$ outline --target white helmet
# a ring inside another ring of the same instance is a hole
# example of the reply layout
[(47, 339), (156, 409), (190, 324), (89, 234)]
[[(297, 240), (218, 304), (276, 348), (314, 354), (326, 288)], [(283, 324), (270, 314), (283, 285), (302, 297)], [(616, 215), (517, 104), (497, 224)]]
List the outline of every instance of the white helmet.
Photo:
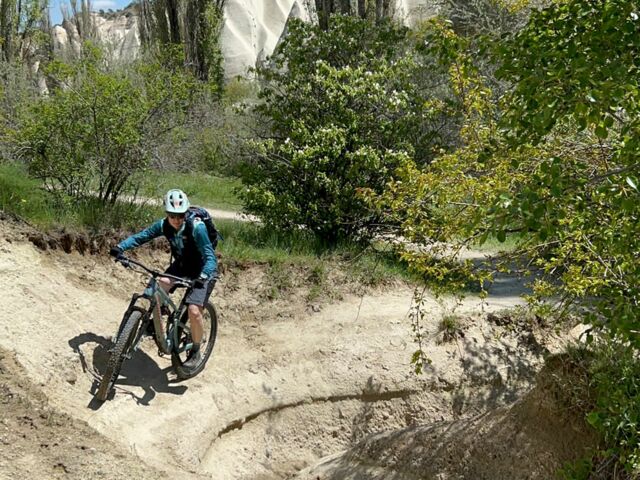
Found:
[(168, 191), (164, 199), (165, 212), (179, 214), (186, 213), (190, 206), (190, 203), (186, 194), (182, 191), (178, 189), (173, 189)]

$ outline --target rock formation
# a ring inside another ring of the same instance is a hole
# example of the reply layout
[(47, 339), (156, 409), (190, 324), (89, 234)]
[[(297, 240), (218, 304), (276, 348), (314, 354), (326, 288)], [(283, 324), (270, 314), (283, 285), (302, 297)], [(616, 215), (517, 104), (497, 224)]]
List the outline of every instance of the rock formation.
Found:
[[(317, 21), (315, 0), (226, 0), (224, 10), (224, 22), (221, 33), (221, 47), (224, 58), (225, 78), (247, 75), (250, 68), (255, 66), (271, 55), (286, 31), (288, 19), (295, 18), (313, 22)], [(127, 9), (120, 12), (106, 15), (93, 14), (97, 38), (106, 45), (113, 59), (127, 61), (136, 57), (140, 50), (140, 39), (138, 26), (139, 18), (132, 9)], [(412, 26), (420, 20), (432, 15), (437, 11), (433, 0), (395, 0), (394, 16), (407, 25)], [(61, 25), (53, 26), (54, 49), (60, 54), (79, 51), (79, 35), (74, 24), (67, 20)]]
[[(140, 18), (129, 10), (125, 10), (120, 14), (112, 14), (106, 17), (99, 14), (93, 14), (92, 19), (95, 30), (95, 37), (105, 46), (108, 53), (116, 60), (129, 61), (137, 57), (140, 51), (140, 41), (138, 23)], [(70, 20), (66, 20), (60, 25), (55, 25), (52, 32), (54, 51), (63, 57), (70, 52), (78, 53), (80, 48), (80, 37), (76, 27)]]
[(434, 0), (396, 0), (394, 14), (395, 18), (399, 19), (406, 25), (410, 27), (414, 26), (420, 21), (433, 16), (438, 13), (438, 2)]
[(221, 35), (221, 47), (224, 58), (225, 72), (225, 77), (245, 76), (250, 68), (265, 60), (273, 52), (284, 32), (287, 22), (291, 18), (299, 18), (305, 21), (314, 21), (315, 13), (314, 3), (310, 0), (228, 0), (225, 4), (224, 23)]

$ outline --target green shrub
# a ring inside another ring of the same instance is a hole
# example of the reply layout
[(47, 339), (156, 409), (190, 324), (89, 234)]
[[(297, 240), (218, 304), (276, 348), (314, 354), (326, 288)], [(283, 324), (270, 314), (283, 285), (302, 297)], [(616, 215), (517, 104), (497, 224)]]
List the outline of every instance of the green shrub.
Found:
[(343, 239), (369, 239), (382, 223), (380, 214), (369, 209), (358, 192), (365, 189), (380, 193), (405, 158), (414, 156), (427, 163), (435, 151), (448, 141), (442, 141), (442, 133), (447, 131), (449, 106), (432, 98), (434, 90), (415, 80), (426, 77), (415, 55), (405, 53), (410, 42), (405, 29), (386, 22), (376, 25), (358, 18), (335, 16), (327, 31), (301, 22), (292, 22), (287, 36), (268, 66), (258, 69), (259, 76), (265, 83), (260, 95), (263, 101), (255, 108), (270, 128), (269, 139), (255, 143), (255, 153), (244, 169), (242, 177), (247, 186), (243, 195), (248, 211), (257, 215), (270, 227), (288, 230), (306, 228), (328, 244), (334, 244)]
[(30, 173), (37, 178), (52, 192), (61, 192), (75, 198), (82, 198), (95, 193), (101, 202), (114, 204), (121, 194), (127, 190), (132, 179), (147, 167), (155, 137), (165, 134), (182, 121), (198, 90), (198, 85), (194, 78), (182, 71), (179, 59), (169, 49), (162, 58), (136, 65), (135, 71), (110, 71), (102, 60), (99, 50), (88, 44), (83, 47), (83, 57), (78, 63), (71, 64), (55, 61), (49, 64), (47, 72), (59, 84), (45, 97), (40, 97), (25, 114), (15, 134), (16, 155), (28, 162)]
[(640, 363), (637, 350), (629, 348), (627, 343), (613, 340), (599, 345), (595, 359), (591, 367), (592, 381), (591, 383), (596, 395), (595, 409), (588, 414), (587, 420), (604, 438), (605, 448), (599, 453), (605, 457), (617, 457), (618, 461), (633, 478), (640, 476)]
[(586, 372), (585, 378), (576, 379), (577, 385), (565, 386), (566, 390), (573, 391), (573, 404), (585, 413), (587, 422), (597, 431), (602, 440), (600, 447), (591, 458), (585, 458), (565, 467), (562, 472), (563, 478), (569, 480), (605, 479), (623, 480), (640, 478), (640, 352), (630, 347), (628, 343), (617, 338), (600, 337), (588, 347), (582, 347), (573, 351), (574, 361), (579, 368), (573, 369)]

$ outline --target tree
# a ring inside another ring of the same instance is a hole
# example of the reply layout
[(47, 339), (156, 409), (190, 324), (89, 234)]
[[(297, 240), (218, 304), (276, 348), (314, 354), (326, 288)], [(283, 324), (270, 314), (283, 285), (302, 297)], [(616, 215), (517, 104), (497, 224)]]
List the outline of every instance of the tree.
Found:
[[(640, 150), (639, 27), (635, 2), (620, 0), (573, 0), (554, 4), (533, 14), (524, 29), (493, 43), (498, 76), (508, 89), (496, 104), (476, 64), (479, 52), (468, 49), (473, 43), (450, 32), (431, 37), (429, 48), (449, 67), (451, 85), (466, 107), (460, 148), (442, 155), (424, 169), (406, 159), (382, 196), (372, 198), (401, 227), (397, 232), (417, 244), (429, 244), (431, 249), (404, 249), (400, 253), (425, 280), (441, 285), (451, 279), (454, 287), (463, 287), (470, 279), (485, 280), (488, 273), (465, 264), (448, 261), (458, 248), (475, 241), (480, 243), (492, 236), (503, 242), (509, 236), (515, 237), (516, 247), (507, 260), (525, 259), (520, 268), (536, 275), (530, 300), (536, 308), (558, 313), (579, 312), (591, 328), (590, 339), (612, 335), (623, 370), (619, 371), (616, 363), (603, 377), (601, 364), (595, 366), (599, 403), (587, 419), (602, 432), (608, 443), (600, 456), (617, 460), (604, 463), (620, 470), (619, 462), (630, 476), (638, 476), (640, 451), (637, 433), (637, 371), (635, 367), (640, 346), (640, 275), (638, 225), (640, 220), (639, 161)], [(420, 367), (427, 359), (420, 350), (413, 359)], [(618, 375), (623, 388), (613, 388), (612, 373)], [(615, 363), (616, 357), (604, 360)]]
[(30, 63), (49, 56), (52, 50), (51, 46), (49, 30), (48, 0), (1, 0), (0, 5), (0, 36), (2, 52), (2, 59), (7, 62), (20, 61), (26, 61)]
[(319, 25), (321, 29), (326, 30), (330, 27), (331, 18), (334, 14), (349, 15), (356, 15), (362, 19), (367, 19), (378, 23), (392, 18), (395, 10), (394, 3), (390, 0), (315, 0), (316, 8), (318, 13)]
[(186, 63), (199, 78), (212, 83), (221, 93), (223, 76), (222, 55), (220, 50), (219, 39), (223, 18), (224, 0), (197, 0), (186, 2), (178, 2), (174, 0), (141, 0), (140, 5), (141, 18), (140, 25), (140, 34), (143, 45), (149, 49), (156, 50), (161, 49), (170, 44), (183, 45)]
[(52, 90), (48, 97), (40, 97), (26, 112), (15, 134), (16, 155), (28, 162), (30, 173), (44, 182), (45, 186), (54, 192), (61, 191), (75, 198), (81, 198), (95, 191), (102, 202), (113, 204), (128, 188), (132, 179), (149, 164), (149, 146), (160, 136), (165, 135), (181, 123), (196, 98), (199, 87), (196, 79), (182, 70), (182, 60), (175, 51), (166, 53), (164, 58), (153, 61), (146, 60), (138, 64), (134, 75), (121, 71), (109, 71), (102, 62), (99, 50), (89, 44), (84, 44), (82, 60), (74, 64), (52, 62), (48, 67), (48, 74), (57, 80), (58, 87)]
[(640, 302), (640, 268), (637, 258), (640, 247), (637, 231), (640, 209), (638, 184), (640, 177), (640, 92), (637, 87), (640, 82), (640, 24), (635, 2), (624, 0), (571, 0), (534, 13), (527, 27), (515, 35), (498, 50), (498, 58), (502, 65), (498, 74), (515, 85), (507, 98), (509, 106), (505, 118), (510, 132), (508, 145), (526, 149), (529, 143), (547, 149), (551, 146), (554, 155), (531, 162), (536, 169), (506, 211), (520, 220), (529, 219), (527, 225), (548, 247), (536, 250), (536, 257), (543, 268), (563, 272), (561, 292), (573, 300), (587, 299), (596, 307), (588, 319), (598, 325), (605, 325), (640, 348), (640, 314), (637, 307)]
[(272, 59), (271, 65), (258, 69), (259, 78), (265, 83), (260, 95), (262, 101), (255, 109), (269, 128), (268, 139), (257, 143), (256, 153), (248, 163), (243, 176), (247, 209), (274, 227), (284, 229), (308, 228), (324, 241), (332, 243), (345, 238), (362, 240), (376, 234), (381, 217), (367, 208), (358, 191), (367, 187), (380, 193), (403, 157), (414, 156), (426, 162), (446, 143), (441, 135), (449, 118), (448, 105), (429, 97), (433, 91), (416, 87), (415, 74), (419, 68), (413, 56), (404, 54), (408, 43), (407, 30), (388, 21), (373, 27), (367, 20), (345, 16), (335, 16), (328, 30), (299, 22), (290, 22), (288, 35)]

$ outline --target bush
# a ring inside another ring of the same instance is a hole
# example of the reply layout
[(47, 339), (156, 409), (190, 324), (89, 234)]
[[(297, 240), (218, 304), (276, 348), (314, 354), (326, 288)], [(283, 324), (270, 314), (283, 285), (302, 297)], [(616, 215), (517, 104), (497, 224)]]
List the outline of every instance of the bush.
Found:
[(572, 351), (572, 366), (575, 378), (565, 380), (562, 386), (565, 391), (571, 392), (571, 405), (584, 413), (587, 421), (600, 435), (601, 443), (591, 457), (581, 459), (565, 467), (561, 473), (561, 478), (568, 480), (604, 479), (623, 480), (637, 479), (640, 475), (640, 363), (638, 359), (639, 352), (620, 339), (603, 335), (588, 346), (582, 346)]
[(343, 239), (368, 239), (380, 229), (381, 216), (369, 209), (358, 194), (362, 188), (380, 193), (404, 158), (415, 156), (422, 163), (427, 162), (448, 141), (442, 141), (441, 132), (447, 132), (449, 105), (431, 97), (434, 93), (419, 87), (415, 80), (423, 72), (416, 55), (407, 54), (410, 44), (406, 29), (386, 22), (374, 26), (362, 19), (336, 16), (327, 31), (299, 22), (292, 22), (287, 37), (268, 66), (258, 69), (259, 77), (266, 82), (260, 96), (263, 101), (256, 109), (270, 128), (268, 140), (256, 142), (255, 154), (242, 173), (247, 186), (244, 197), (248, 211), (261, 217), (265, 223), (275, 228), (288, 229), (307, 228), (328, 244)]
[(595, 392), (596, 406), (587, 416), (587, 421), (603, 436), (605, 447), (599, 454), (604, 459), (615, 457), (632, 479), (640, 477), (640, 363), (638, 359), (638, 351), (630, 348), (626, 343), (613, 340), (599, 346), (594, 360), (591, 366), (592, 386)]
[(52, 89), (49, 96), (37, 99), (23, 117), (15, 135), (18, 156), (28, 162), (30, 174), (43, 181), (49, 191), (60, 191), (74, 198), (81, 198), (96, 193), (101, 202), (113, 204), (128, 188), (133, 178), (148, 166), (151, 146), (158, 136), (164, 135), (182, 122), (195, 99), (199, 86), (193, 77), (183, 71), (179, 57), (173, 51), (152, 62), (138, 64), (133, 71), (110, 71), (101, 59), (100, 51), (86, 43), (81, 61), (74, 64), (52, 62), (48, 67), (48, 75), (57, 82), (58, 87)]

